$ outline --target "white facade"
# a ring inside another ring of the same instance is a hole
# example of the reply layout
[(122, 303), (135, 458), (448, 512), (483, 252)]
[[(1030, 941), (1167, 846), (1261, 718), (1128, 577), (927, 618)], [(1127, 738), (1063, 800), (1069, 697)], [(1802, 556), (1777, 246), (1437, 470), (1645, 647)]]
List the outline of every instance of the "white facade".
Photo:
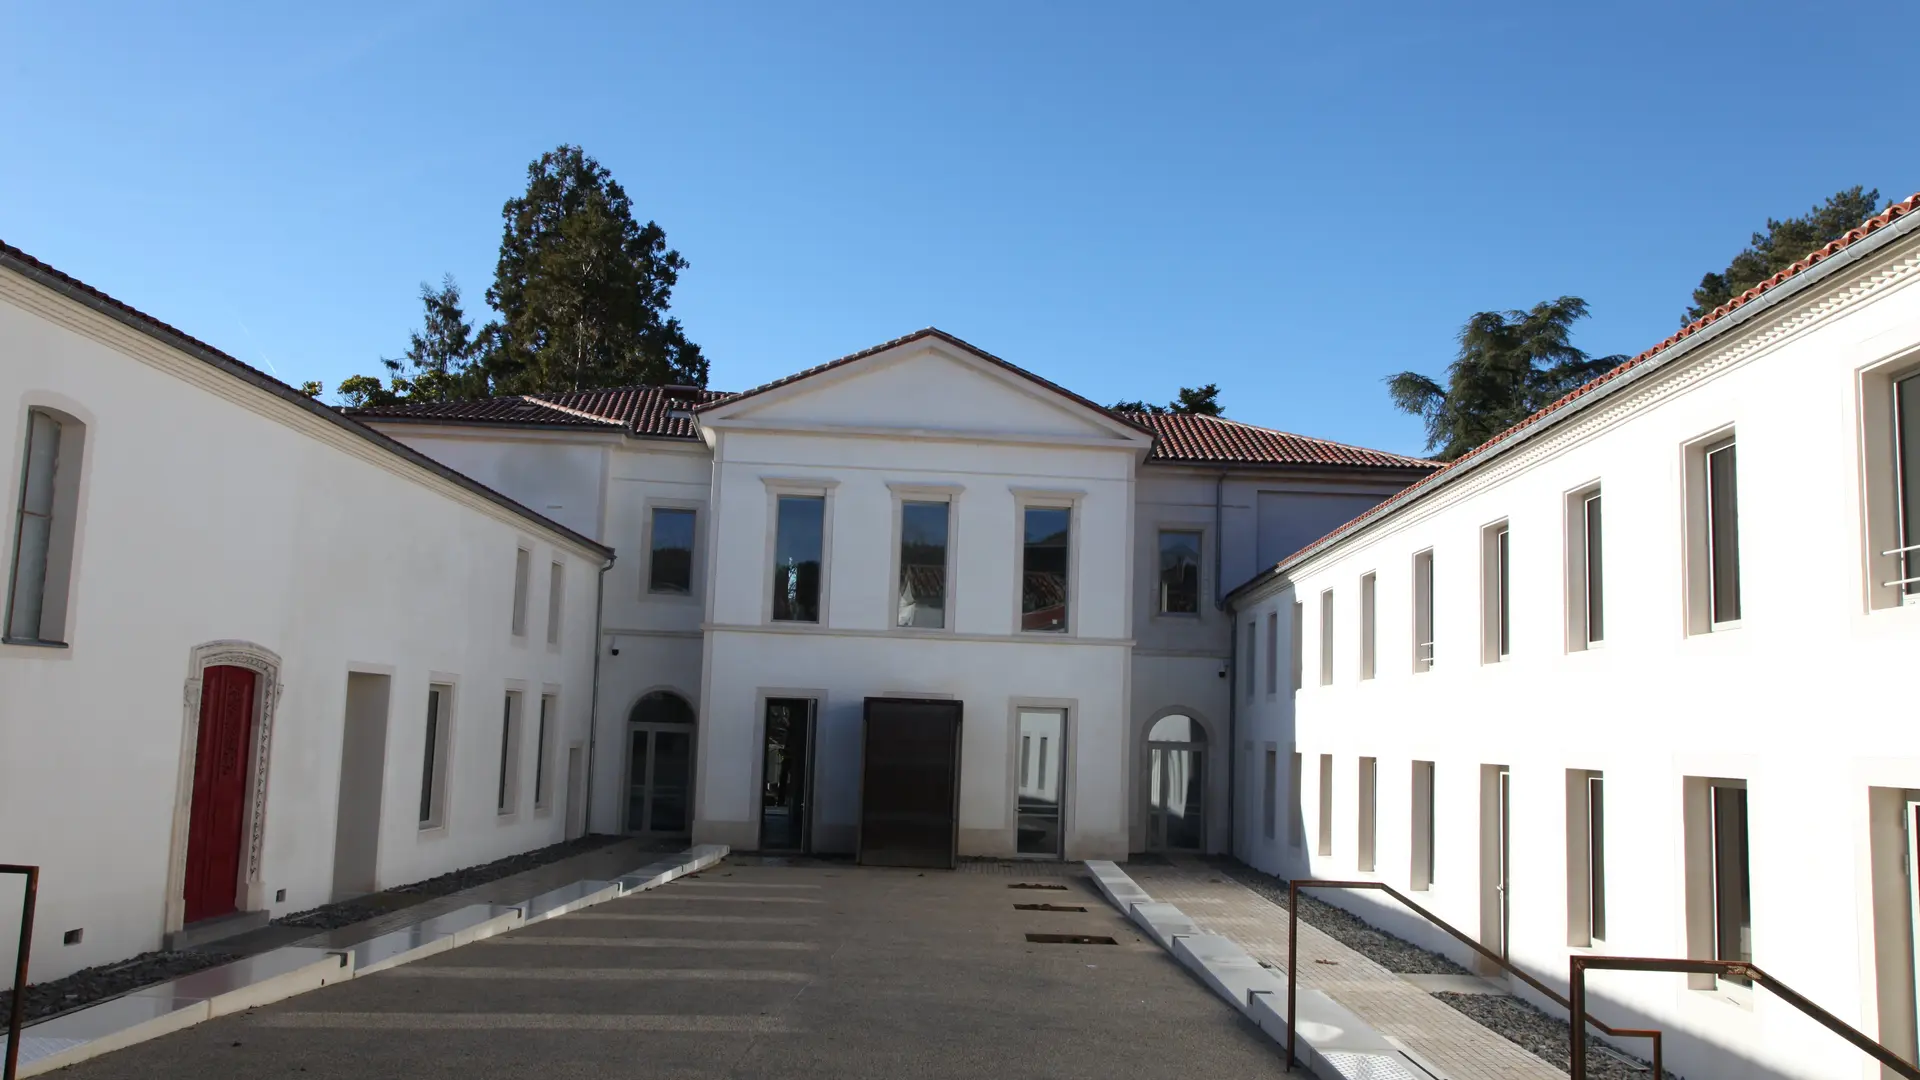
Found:
[[(1911, 1059), (1915, 1054), (1913, 808), (1920, 795), (1920, 748), (1909, 676), (1920, 650), (1920, 608), (1888, 582), (1915, 575), (1884, 552), (1920, 541), (1898, 525), (1893, 381), (1920, 368), (1920, 231), (1907, 216), (1765, 293), (1528, 431), (1443, 474), (1371, 521), (1289, 560), (1233, 595), (1237, 618), (1282, 628), (1282, 687), (1244, 693), (1236, 851), (1253, 865), (1288, 876), (1380, 879), (1550, 983), (1564, 986), (1570, 953), (1746, 959)], [(1709, 977), (1607, 972), (1590, 977), (1591, 1012), (1611, 1024), (1667, 1030), (1667, 1066), (1686, 1076), (1877, 1077), (1879, 1067), (1765, 992)], [(1470, 961), (1470, 955), (1378, 893), (1322, 894), (1407, 938)], [(1586, 577), (1588, 496), (1601, 495), (1599, 581)], [(1731, 438), (1737, 489), (1716, 486), (1706, 457)], [(1431, 608), (1423, 610), (1423, 575), (1431, 572)], [(1737, 553), (1738, 611), (1729, 602)], [(1590, 815), (1591, 777), (1604, 794)]]
[[(226, 907), (279, 915), (559, 841), (581, 826), (594, 656), (596, 591), (604, 550), (165, 328), (9, 251), (0, 275), (0, 491), (8, 511), (8, 556), (16, 556), (29, 423), (39, 415), (62, 425), (58, 483), (72, 495), (58, 505), (48, 606), (65, 608), (36, 632), (24, 616), (0, 646), (0, 860), (42, 866), (32, 972), (36, 981), (159, 947), (187, 918), (188, 845), (195, 812), (202, 694), (212, 671), (239, 670), (249, 734), (231, 764), (244, 778), (238, 869)], [(430, 686), (441, 687), (443, 764), (436, 774), (432, 828), (420, 821)], [(17, 926), (19, 878), (0, 880), (0, 926)], [(507, 695), (519, 694), (518, 729), (502, 740)], [(547, 746), (538, 737), (541, 700), (547, 700)], [(525, 557), (525, 594), (516, 601), (517, 563)]]

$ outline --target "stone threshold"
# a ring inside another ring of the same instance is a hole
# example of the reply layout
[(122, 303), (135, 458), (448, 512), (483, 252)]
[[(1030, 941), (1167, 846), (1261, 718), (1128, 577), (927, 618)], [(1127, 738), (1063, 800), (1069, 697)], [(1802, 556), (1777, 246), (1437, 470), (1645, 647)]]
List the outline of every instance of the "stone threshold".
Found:
[[(18, 1077), (27, 1078), (164, 1035), (210, 1019), (261, 1006), (328, 985), (401, 965), (523, 926), (659, 886), (716, 864), (729, 853), (726, 845), (700, 845), (608, 880), (581, 880), (510, 903), (477, 903), (439, 914), (335, 948), (285, 946), (151, 986), (29, 1025), (21, 1033)], [(6, 1052), (5, 1034), (0, 1031), (0, 1055)]]
[[(1286, 1052), (1287, 1007), (1285, 979), (1225, 936), (1203, 931), (1174, 904), (1157, 902), (1112, 861), (1087, 861), (1086, 865), (1102, 895), (1202, 982), (1273, 1039), (1283, 1056)], [(1322, 991), (1296, 986), (1296, 1061), (1321, 1080), (1435, 1080), (1444, 1076), (1381, 1033)]]

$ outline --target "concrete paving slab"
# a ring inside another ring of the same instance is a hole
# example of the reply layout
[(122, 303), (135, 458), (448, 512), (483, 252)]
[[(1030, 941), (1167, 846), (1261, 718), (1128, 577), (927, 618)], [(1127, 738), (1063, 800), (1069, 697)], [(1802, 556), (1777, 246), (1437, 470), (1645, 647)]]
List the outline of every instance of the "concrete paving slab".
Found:
[(537, 922), (599, 904), (615, 898), (620, 894), (619, 886), (612, 881), (594, 880), (583, 880), (535, 895), (520, 905), (525, 923)]
[(1229, 938), (1209, 933), (1196, 933), (1173, 938), (1172, 954), (1218, 994), (1243, 1012), (1248, 1010), (1253, 996), (1284, 992), (1284, 984)]
[(1115, 862), (1103, 860), (1095, 860), (1084, 863), (1101, 895), (1120, 912), (1128, 912), (1134, 904), (1152, 903), (1152, 898), (1125, 873)]
[(212, 1018), (271, 1003), (352, 977), (351, 957), (343, 952), (301, 947), (285, 947), (227, 964), (197, 972), (154, 988), (150, 993), (206, 1000)]
[(1132, 904), (1129, 913), (1130, 920), (1142, 928), (1162, 948), (1171, 950), (1175, 936), (1196, 934), (1201, 932), (1196, 923), (1172, 904), (1151, 902)]

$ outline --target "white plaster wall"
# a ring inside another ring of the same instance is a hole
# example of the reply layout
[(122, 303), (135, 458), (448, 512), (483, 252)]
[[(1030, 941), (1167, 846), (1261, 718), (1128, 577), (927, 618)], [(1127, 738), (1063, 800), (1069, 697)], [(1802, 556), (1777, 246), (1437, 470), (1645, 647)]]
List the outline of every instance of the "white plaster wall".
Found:
[[(1241, 854), (1253, 864), (1285, 875), (1355, 876), (1357, 757), (1379, 757), (1378, 879), (1406, 889), (1411, 861), (1411, 761), (1437, 762), (1437, 875), (1419, 900), (1470, 934), (1481, 927), (1480, 767), (1505, 764), (1512, 772), (1512, 957), (1537, 975), (1564, 986), (1569, 956), (1565, 776), (1568, 769), (1604, 770), (1607, 788), (1608, 954), (1687, 956), (1682, 777), (1745, 778), (1749, 787), (1754, 962), (1854, 1025), (1877, 1032), (1877, 981), (1909, 978), (1904, 968), (1881, 973), (1871, 918), (1867, 787), (1920, 787), (1920, 750), (1908, 678), (1920, 639), (1920, 606), (1869, 608), (1858, 371), (1920, 348), (1920, 297), (1910, 250), (1853, 268), (1820, 295), (1852, 299), (1816, 321), (1809, 298), (1791, 303), (1580, 422), (1432, 497), (1240, 601), (1256, 618), (1275, 610), (1284, 635), (1294, 599), (1304, 600), (1303, 691), (1253, 703), (1251, 737), (1281, 749), (1280, 784), (1287, 784), (1289, 752), (1304, 754), (1302, 792), (1281, 791), (1275, 840), (1263, 839), (1258, 755), (1241, 758)], [(1686, 988), (1683, 976), (1604, 974), (1593, 979), (1597, 1016), (1668, 1029), (1668, 1066), (1688, 1076), (1753, 1076), (1859, 1077), (1877, 1075), (1860, 1056), (1764, 992), (1741, 1001)], [(1743, 621), (1736, 629), (1688, 635), (1685, 599), (1683, 444), (1730, 423), (1738, 439)], [(1607, 642), (1589, 651), (1567, 649), (1565, 497), (1596, 480), (1603, 486)], [(1480, 530), (1503, 518), (1512, 530), (1512, 654), (1505, 662), (1481, 663)], [(1436, 667), (1413, 673), (1411, 559), (1426, 547), (1436, 553)], [(1464, 952), (1370, 893), (1332, 898), (1429, 947)], [(1377, 572), (1377, 678), (1358, 680), (1358, 579)], [(1333, 854), (1318, 856), (1318, 757), (1334, 755)], [(1319, 686), (1319, 597), (1335, 591), (1334, 683)], [(1305, 845), (1289, 843), (1289, 802), (1299, 799)]]
[(577, 433), (487, 428), (423, 428), (415, 423), (390, 423), (372, 425), (392, 437), (581, 534), (611, 544), (603, 530), (603, 494), (607, 487), (608, 445), (615, 437), (600, 433)]
[[(557, 791), (553, 813), (532, 812), (532, 734), (541, 688), (558, 688), (555, 778), (564, 782), (565, 744), (586, 739), (596, 561), (525, 520), (429, 486), (420, 470), (279, 400), (16, 279), (5, 279), (0, 299), (0, 505), (15, 506), (26, 408), (48, 403), (88, 422), (69, 649), (0, 646), (0, 858), (43, 866), (32, 978), (41, 980), (159, 946), (162, 936), (190, 649), (220, 639), (250, 640), (281, 655), (283, 690), (272, 735), (262, 885), (275, 915), (328, 901), (348, 670), (387, 672), (392, 679), (378, 875), (383, 884), (400, 884), (562, 839), (564, 802)], [(427, 682), (445, 677), (456, 683), (450, 825), (440, 836), (416, 828)], [(530, 702), (518, 814), (501, 817), (494, 806), (501, 701), (508, 680), (524, 681)], [(509, 635), (515, 548), (533, 549), (527, 641)], [(546, 646), (548, 564), (558, 556), (565, 564), (561, 646)], [(0, 925), (15, 926), (17, 894), (0, 889)], [(85, 928), (82, 945), (62, 947), (63, 931)]]

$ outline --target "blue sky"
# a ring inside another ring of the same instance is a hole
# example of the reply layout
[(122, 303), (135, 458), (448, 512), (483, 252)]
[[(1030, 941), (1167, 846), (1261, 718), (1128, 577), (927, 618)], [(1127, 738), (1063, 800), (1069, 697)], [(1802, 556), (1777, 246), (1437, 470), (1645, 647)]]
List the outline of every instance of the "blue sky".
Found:
[(1234, 418), (1406, 453), (1423, 449), (1418, 420), (1391, 410), (1380, 380), (1405, 368), (1441, 373), (1467, 316), (1574, 293), (1593, 305), (1576, 341), (1592, 353), (1636, 352), (1671, 332), (1702, 272), (1722, 267), (1754, 228), (1858, 182), (1898, 199), (1920, 188), (1920, 147), (1894, 124), (1913, 57), (1889, 6), (1736, 4), (1487, 5), (1075, 4), (485, 4), (388, 2), (311, 5), (7, 4), (0, 13), (12, 74), (1, 101), (0, 238), (288, 381), (337, 381), (400, 352), (419, 318), (418, 283), (454, 273), (482, 319), (506, 199), (523, 189), (526, 163), (562, 141), (583, 144), (690, 261), (673, 308), (713, 361), (713, 386), (739, 389), (931, 324), (1093, 397), (1169, 399), (1182, 384), (1216, 381)]

